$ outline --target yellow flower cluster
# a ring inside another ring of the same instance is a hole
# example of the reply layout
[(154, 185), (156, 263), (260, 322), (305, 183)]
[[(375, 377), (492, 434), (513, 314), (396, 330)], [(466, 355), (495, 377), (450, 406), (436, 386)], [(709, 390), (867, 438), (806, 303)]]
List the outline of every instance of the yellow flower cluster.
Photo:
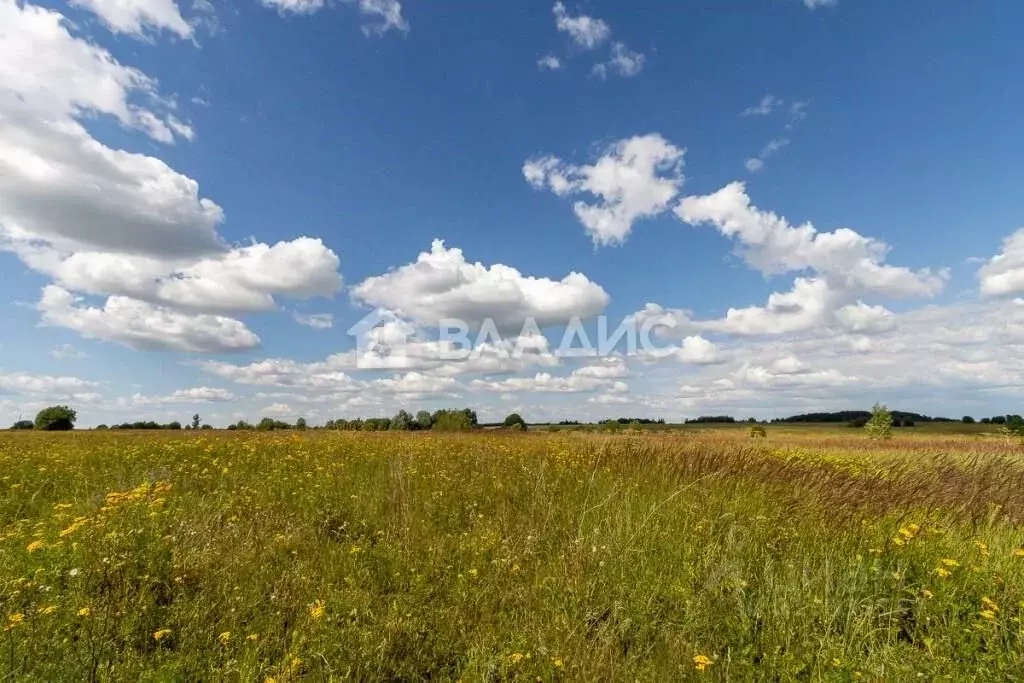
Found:
[(708, 656), (704, 655), (697, 655), (693, 657), (693, 662), (696, 669), (701, 672), (705, 671), (712, 666), (713, 662)]

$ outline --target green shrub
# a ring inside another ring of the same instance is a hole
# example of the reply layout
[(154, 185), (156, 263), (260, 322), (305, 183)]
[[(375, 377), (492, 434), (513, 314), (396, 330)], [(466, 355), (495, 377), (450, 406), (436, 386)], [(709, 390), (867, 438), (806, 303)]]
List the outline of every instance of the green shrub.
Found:
[(51, 406), (43, 409), (37, 414), (34, 424), (35, 429), (46, 431), (66, 431), (74, 429), (74, 424), (77, 418), (76, 411), (66, 406)]

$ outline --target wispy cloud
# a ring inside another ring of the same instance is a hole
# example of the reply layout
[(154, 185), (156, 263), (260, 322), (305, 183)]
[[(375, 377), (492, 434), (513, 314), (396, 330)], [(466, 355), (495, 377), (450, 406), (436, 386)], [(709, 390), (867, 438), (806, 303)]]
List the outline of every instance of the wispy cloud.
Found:
[(762, 148), (758, 156), (746, 160), (745, 165), (746, 169), (753, 174), (763, 169), (765, 161), (789, 144), (789, 139), (779, 137), (771, 140)]
[(322, 330), (333, 328), (333, 315), (329, 313), (309, 314), (303, 314), (295, 311), (293, 314), (294, 319), (301, 325), (309, 327), (313, 329)]
[(741, 116), (767, 116), (783, 104), (782, 100), (771, 94), (766, 94), (757, 105), (746, 108), (741, 114)]

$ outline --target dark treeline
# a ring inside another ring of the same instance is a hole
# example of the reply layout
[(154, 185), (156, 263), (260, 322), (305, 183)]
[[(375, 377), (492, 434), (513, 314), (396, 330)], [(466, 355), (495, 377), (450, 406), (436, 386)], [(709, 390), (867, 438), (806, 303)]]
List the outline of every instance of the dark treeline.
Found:
[[(801, 414), (783, 418), (772, 419), (772, 423), (847, 423), (863, 419), (865, 421), (871, 417), (871, 412), (863, 410), (848, 410), (833, 412), (821, 412)], [(891, 414), (895, 422), (954, 422), (951, 418), (929, 416), (912, 412), (893, 410)]]
[[(1001, 415), (982, 418), (978, 421), (983, 424), (1012, 425), (1020, 425), (1024, 420), (1021, 415), (1015, 414), (1008, 415)], [(965, 423), (974, 422), (973, 418), (966, 416), (962, 419)]]
[(424, 430), (447, 431), (463, 431), (477, 428), (479, 424), (476, 411), (466, 408), (460, 410), (450, 409), (440, 410), (430, 413), (424, 410), (417, 412), (415, 416), (404, 410), (400, 410), (396, 415), (390, 418), (366, 418), (329, 420), (324, 426), (325, 429), (348, 431), (419, 431)]
[(722, 415), (724, 416), (702, 416), (695, 418), (686, 419), (685, 424), (698, 424), (721, 423), (733, 423), (737, 422), (735, 417)]
[[(118, 430), (182, 430), (182, 423), (175, 421), (165, 424), (161, 424), (154, 421), (139, 421), (131, 423), (113, 424), (108, 429)], [(96, 427), (97, 430), (107, 429), (107, 425), (101, 424)]]

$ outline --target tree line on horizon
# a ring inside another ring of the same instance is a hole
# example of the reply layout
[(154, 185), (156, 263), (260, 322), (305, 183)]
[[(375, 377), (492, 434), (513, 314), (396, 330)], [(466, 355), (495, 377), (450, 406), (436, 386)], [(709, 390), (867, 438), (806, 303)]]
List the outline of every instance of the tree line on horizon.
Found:
[[(414, 415), (403, 409), (391, 417), (343, 418), (327, 420), (323, 427), (310, 427), (302, 416), (293, 423), (267, 417), (254, 424), (241, 420), (227, 426), (228, 430), (256, 431), (322, 429), (344, 431), (464, 431), (486, 426), (525, 430), (528, 423), (517, 413), (510, 413), (503, 422), (483, 425), (479, 421), (476, 411), (470, 408), (457, 409), (421, 410)], [(999, 415), (977, 419), (965, 415), (959, 420), (946, 417), (934, 417), (914, 412), (890, 410), (891, 427), (912, 427), (919, 423), (961, 422), (965, 424), (990, 424), (1015, 429), (1024, 424), (1024, 418), (1017, 414)], [(33, 420), (20, 419), (11, 426), (12, 430), (64, 431), (74, 429), (78, 412), (65, 405), (42, 408)], [(846, 410), (842, 411), (807, 413), (769, 420), (771, 424), (821, 423), (844, 424), (856, 428), (864, 427), (872, 417), (872, 411)], [(99, 424), (93, 430), (210, 430), (215, 428), (194, 414), (190, 423), (145, 421), (127, 422), (113, 425)], [(620, 417), (607, 419), (594, 423), (583, 423), (572, 418), (544, 424), (568, 427), (591, 425), (609, 429), (614, 426), (666, 425), (665, 418)], [(683, 424), (704, 424), (769, 423), (752, 417), (738, 418), (728, 415), (708, 415), (685, 419)]]

